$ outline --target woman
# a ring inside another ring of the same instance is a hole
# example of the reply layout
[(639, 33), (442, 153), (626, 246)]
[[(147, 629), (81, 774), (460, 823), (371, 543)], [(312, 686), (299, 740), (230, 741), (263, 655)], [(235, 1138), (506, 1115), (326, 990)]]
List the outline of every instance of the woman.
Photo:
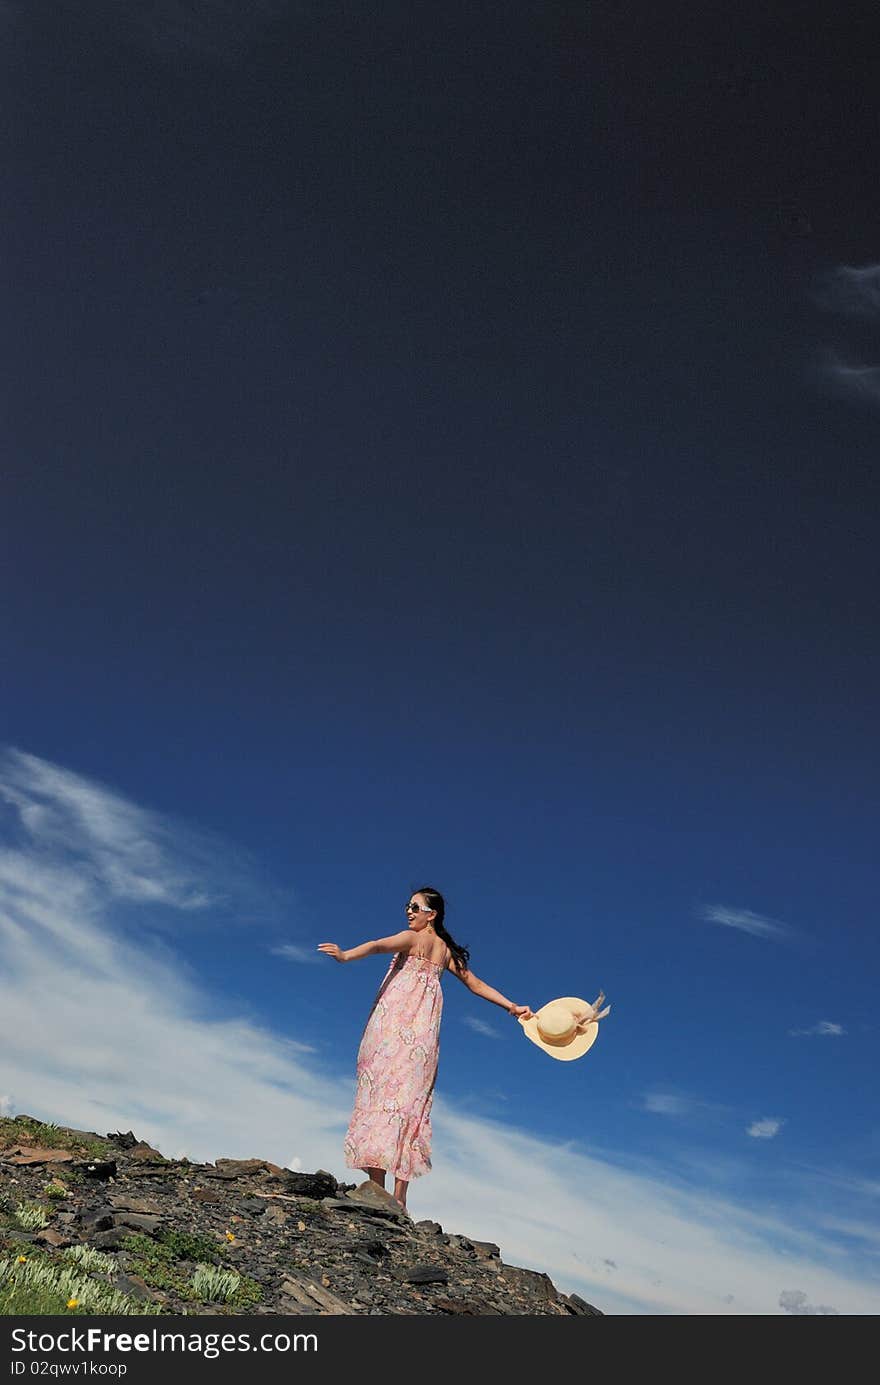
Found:
[(405, 1208), (408, 1182), (431, 1169), (431, 1109), (439, 1055), (439, 1032), (442, 1009), (441, 975), (448, 968), (476, 995), (500, 1006), (516, 1017), (531, 1018), (531, 1008), (513, 1003), (468, 970), (469, 951), (455, 942), (444, 926), (445, 902), (439, 891), (426, 887), (414, 892), (406, 906), (407, 930), (342, 951), (335, 943), (322, 943), (317, 949), (343, 963), (378, 953), (395, 953), (367, 1020), (358, 1054), (356, 1100), (344, 1145), (347, 1166), (364, 1170), (371, 1181), (384, 1188), (386, 1171), (395, 1176), (394, 1196)]

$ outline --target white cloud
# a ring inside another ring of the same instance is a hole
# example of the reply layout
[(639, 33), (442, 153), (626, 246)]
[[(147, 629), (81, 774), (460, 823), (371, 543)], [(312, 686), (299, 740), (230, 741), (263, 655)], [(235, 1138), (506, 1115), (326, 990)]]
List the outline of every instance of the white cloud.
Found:
[(825, 377), (837, 391), (850, 395), (854, 394), (870, 404), (880, 402), (880, 366), (861, 363), (851, 363), (844, 360), (835, 352), (828, 352), (825, 357), (823, 371)]
[(297, 963), (312, 964), (320, 960), (321, 955), (317, 951), (297, 944), (286, 943), (270, 948), (271, 953)]
[(7, 1094), (0, 1094), (0, 1117), (6, 1117), (14, 1115), (15, 1113), (12, 1095)]
[[(107, 789), (29, 756), (0, 757), (0, 783), (16, 816), (0, 820), (0, 1091), (14, 1094), (17, 1110), (86, 1130), (131, 1130), (164, 1152), (184, 1151), (194, 1160), (259, 1154), (281, 1164), (353, 1177), (342, 1163), (341, 1144), (351, 1107), (352, 1083), (333, 1076), (322, 1056), (305, 1053), (284, 1036), (226, 1009), (187, 977), (167, 945), (157, 951), (146, 926), (130, 928), (131, 877), (145, 874), (155, 889), (133, 892), (151, 919), (156, 896), (179, 926), (195, 927), (203, 911), (191, 905), (223, 865), (225, 850), (199, 874), (188, 851), (177, 858), (168, 824)], [(435, 1103), (434, 1173), (413, 1183), (409, 1200), (415, 1216), (436, 1218), (449, 1230), (498, 1243), (507, 1262), (546, 1271), (562, 1290), (577, 1292), (609, 1313), (779, 1314), (779, 1285), (795, 1282), (813, 1303), (838, 1303), (844, 1313), (880, 1312), (876, 1288), (806, 1215), (800, 1225), (673, 1177), (663, 1158), (644, 1159), (635, 1171), (626, 1170), (621, 1156), (586, 1152), (586, 1130), (560, 1145), (509, 1122), (476, 1118), (439, 1096)]]
[(783, 1119), (775, 1118), (763, 1118), (752, 1123), (746, 1131), (749, 1136), (762, 1139), (771, 1139), (776, 1136), (784, 1123)]
[(654, 1113), (673, 1116), (681, 1116), (686, 1115), (694, 1108), (690, 1098), (667, 1092), (656, 1092), (645, 1093), (642, 1109)]
[(792, 930), (783, 924), (746, 909), (733, 908), (722, 905), (711, 905), (704, 908), (701, 915), (706, 921), (744, 931), (758, 937), (783, 939), (792, 936)]
[(816, 1225), (836, 1235), (843, 1235), (865, 1243), (880, 1250), (880, 1225), (872, 1224), (862, 1221), (856, 1222), (842, 1218), (819, 1216)]
[(790, 1036), (842, 1036), (847, 1032), (842, 1025), (822, 1019), (811, 1027), (799, 1029), (790, 1029), (788, 1032)]
[(475, 1032), (483, 1036), (496, 1040), (502, 1037), (496, 1028), (490, 1024), (475, 1016), (465, 1016), (462, 1022)]
[(860, 266), (838, 265), (825, 279), (818, 297), (821, 306), (844, 314), (867, 317), (880, 317), (880, 263)]

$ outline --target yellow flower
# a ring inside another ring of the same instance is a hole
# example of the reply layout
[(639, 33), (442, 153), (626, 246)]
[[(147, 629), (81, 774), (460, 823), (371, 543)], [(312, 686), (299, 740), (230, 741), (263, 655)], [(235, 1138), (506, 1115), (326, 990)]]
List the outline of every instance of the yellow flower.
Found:
[(231, 1231), (227, 1230), (225, 1234), (228, 1241), (232, 1242), (235, 1240), (235, 1236)]
[(26, 1256), (20, 1255), (17, 1259), (17, 1263), (22, 1264), (26, 1262)]
[(67, 1302), (66, 1307), (69, 1309), (75, 1309), (78, 1305), (79, 1301), (75, 1298), (71, 1297)]

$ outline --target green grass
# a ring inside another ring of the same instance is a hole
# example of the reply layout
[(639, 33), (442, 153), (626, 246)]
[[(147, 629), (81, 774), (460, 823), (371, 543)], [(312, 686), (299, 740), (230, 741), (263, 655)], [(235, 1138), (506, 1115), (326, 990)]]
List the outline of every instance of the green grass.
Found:
[(47, 1255), (0, 1257), (0, 1316), (85, 1315), (154, 1315), (159, 1313), (160, 1305), (139, 1303), (116, 1290), (108, 1283), (91, 1275), (85, 1265), (72, 1260), (67, 1263), (53, 1262)]
[(211, 1260), (214, 1256), (223, 1256), (226, 1252), (227, 1246), (209, 1237), (167, 1228), (159, 1233), (156, 1243), (168, 1250), (173, 1259), (199, 1261)]

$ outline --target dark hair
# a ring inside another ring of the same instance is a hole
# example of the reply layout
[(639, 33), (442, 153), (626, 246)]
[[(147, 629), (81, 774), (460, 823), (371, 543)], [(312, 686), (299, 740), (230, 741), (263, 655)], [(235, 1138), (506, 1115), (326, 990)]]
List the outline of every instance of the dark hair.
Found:
[(432, 925), (436, 933), (447, 945), (459, 970), (467, 970), (470, 954), (467, 948), (459, 944), (453, 939), (444, 926), (445, 910), (445, 900), (440, 892), (430, 887), (422, 887), (411, 893), (423, 895), (429, 908), (433, 909), (437, 915)]

